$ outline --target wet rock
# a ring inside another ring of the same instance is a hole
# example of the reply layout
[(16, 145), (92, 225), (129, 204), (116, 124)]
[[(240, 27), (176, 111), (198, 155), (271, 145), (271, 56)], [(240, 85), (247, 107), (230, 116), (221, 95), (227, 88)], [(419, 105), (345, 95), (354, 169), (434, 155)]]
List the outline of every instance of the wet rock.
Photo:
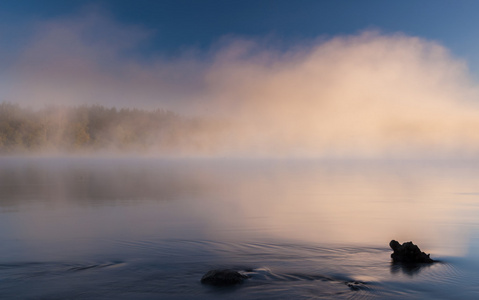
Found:
[(394, 262), (409, 263), (432, 263), (435, 261), (429, 257), (431, 256), (423, 252), (419, 249), (419, 247), (411, 242), (406, 242), (401, 245), (400, 243), (395, 240), (392, 240), (389, 245), (394, 252), (390, 255)]
[(345, 282), (344, 282), (351, 290), (356, 291), (368, 289), (365, 282), (357, 281), (347, 281)]
[(238, 284), (242, 282), (249, 277), (243, 274), (242, 274), (235, 270), (229, 269), (221, 269), (217, 270), (211, 270), (204, 275), (201, 279), (201, 283), (210, 285), (221, 286), (225, 286)]

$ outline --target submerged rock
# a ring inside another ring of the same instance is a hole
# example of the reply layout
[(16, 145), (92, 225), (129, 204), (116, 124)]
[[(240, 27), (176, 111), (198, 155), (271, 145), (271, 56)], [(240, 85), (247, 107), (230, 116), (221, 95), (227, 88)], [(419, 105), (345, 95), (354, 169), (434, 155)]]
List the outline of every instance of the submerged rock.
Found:
[(357, 291), (364, 290), (368, 289), (365, 282), (357, 281), (345, 281), (347, 282), (343, 282), (353, 291)]
[(201, 283), (206, 284), (218, 286), (225, 286), (238, 284), (242, 282), (249, 277), (243, 274), (242, 274), (235, 270), (229, 269), (221, 269), (217, 270), (211, 270), (204, 275), (201, 279)]
[(411, 242), (406, 242), (401, 245), (400, 243), (393, 239), (389, 244), (391, 248), (394, 252), (390, 255), (394, 262), (411, 263), (432, 263), (435, 261), (429, 257), (431, 256), (423, 252), (419, 249), (419, 247)]

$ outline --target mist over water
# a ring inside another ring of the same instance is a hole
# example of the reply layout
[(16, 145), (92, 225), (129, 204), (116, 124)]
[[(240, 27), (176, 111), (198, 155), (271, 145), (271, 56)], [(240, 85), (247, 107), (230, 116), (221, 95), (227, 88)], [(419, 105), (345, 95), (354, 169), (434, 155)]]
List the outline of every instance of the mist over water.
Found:
[[(477, 276), (479, 240), (477, 170), (475, 156), (479, 148), (479, 89), (463, 61), (436, 42), (406, 35), (366, 31), (354, 35), (320, 38), (280, 47), (278, 41), (224, 37), (206, 51), (190, 48), (175, 57), (141, 56), (142, 47), (154, 33), (145, 28), (121, 24), (93, 9), (73, 17), (42, 22), (8, 66), (0, 70), (0, 78), (8, 78), (8, 88), (2, 88), (1, 100), (21, 105), (0, 104), (0, 143), (0, 162), (0, 274), (2, 278), (0, 298), (158, 299), (182, 299), (194, 296), (200, 299), (279, 299), (344, 298), (387, 299), (457, 297), (471, 300), (479, 294)], [(389, 240), (414, 241), (441, 264), (411, 268), (390, 264)], [(232, 268), (248, 272), (252, 277), (243, 285), (230, 289), (213, 289), (200, 285), (199, 280), (208, 269)]]
[(477, 150), (477, 135), (473, 129), (477, 126), (477, 88), (469, 78), (465, 64), (451, 57), (445, 49), (436, 43), (402, 35), (384, 36), (371, 31), (356, 36), (338, 37), (312, 46), (281, 53), (262, 49), (260, 45), (244, 42), (233, 43), (227, 55), (219, 59), (208, 75), (211, 90), (225, 110), (230, 112), (234, 120), (237, 116), (240, 130), (235, 149), (251, 148), (260, 153), (279, 153), (306, 156), (364, 157), (431, 155), (443, 156), (468, 155)]
[(55, 19), (38, 24), (36, 32), (3, 74), (11, 83), (1, 96), (3, 100), (34, 107), (52, 104), (72, 105), (97, 104), (122, 108), (167, 109), (185, 116), (199, 116), (219, 122), (226, 132), (201, 140), (203, 150), (192, 147), (183, 151), (189, 155), (228, 156), (337, 157), (454, 157), (473, 156), (479, 147), (478, 124), (478, 86), (469, 73), (466, 63), (436, 42), (399, 33), (395, 34), (368, 31), (352, 35), (297, 42), (287, 47), (277, 47), (273, 40), (243, 39), (232, 36), (222, 38), (206, 53), (191, 49), (168, 59), (153, 55), (140, 59), (141, 46), (153, 33), (146, 28), (121, 24), (92, 8), (70, 19)]

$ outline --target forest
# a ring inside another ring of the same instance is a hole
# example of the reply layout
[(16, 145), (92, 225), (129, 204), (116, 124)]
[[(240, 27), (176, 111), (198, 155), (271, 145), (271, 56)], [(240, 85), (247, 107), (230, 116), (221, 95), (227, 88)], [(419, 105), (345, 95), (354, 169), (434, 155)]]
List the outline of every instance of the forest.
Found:
[(185, 117), (170, 111), (159, 109), (153, 110), (107, 107), (99, 105), (63, 106), (46, 106), (40, 109), (27, 108), (7, 102), (1, 102), (0, 107), (0, 154), (21, 154), (49, 152), (84, 153), (101, 151), (136, 152), (149, 152), (161, 154), (202, 153), (209, 153), (224, 133), (227, 126), (222, 121), (196, 117)]

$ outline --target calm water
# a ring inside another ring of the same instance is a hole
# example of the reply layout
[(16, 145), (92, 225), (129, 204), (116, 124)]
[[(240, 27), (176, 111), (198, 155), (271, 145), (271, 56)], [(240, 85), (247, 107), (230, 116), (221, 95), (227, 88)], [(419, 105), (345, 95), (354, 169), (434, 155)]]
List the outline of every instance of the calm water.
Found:
[[(0, 299), (338, 299), (479, 299), (479, 162), (439, 162), (417, 163), (233, 160), (194, 160), (51, 158), (1, 158), (0, 166)], [(411, 269), (391, 264), (388, 244), (391, 239), (414, 242), (441, 262), (427, 267)], [(243, 284), (230, 288), (215, 288), (201, 285), (199, 281), (203, 274), (213, 268), (231, 268), (250, 271), (251, 278)]]

